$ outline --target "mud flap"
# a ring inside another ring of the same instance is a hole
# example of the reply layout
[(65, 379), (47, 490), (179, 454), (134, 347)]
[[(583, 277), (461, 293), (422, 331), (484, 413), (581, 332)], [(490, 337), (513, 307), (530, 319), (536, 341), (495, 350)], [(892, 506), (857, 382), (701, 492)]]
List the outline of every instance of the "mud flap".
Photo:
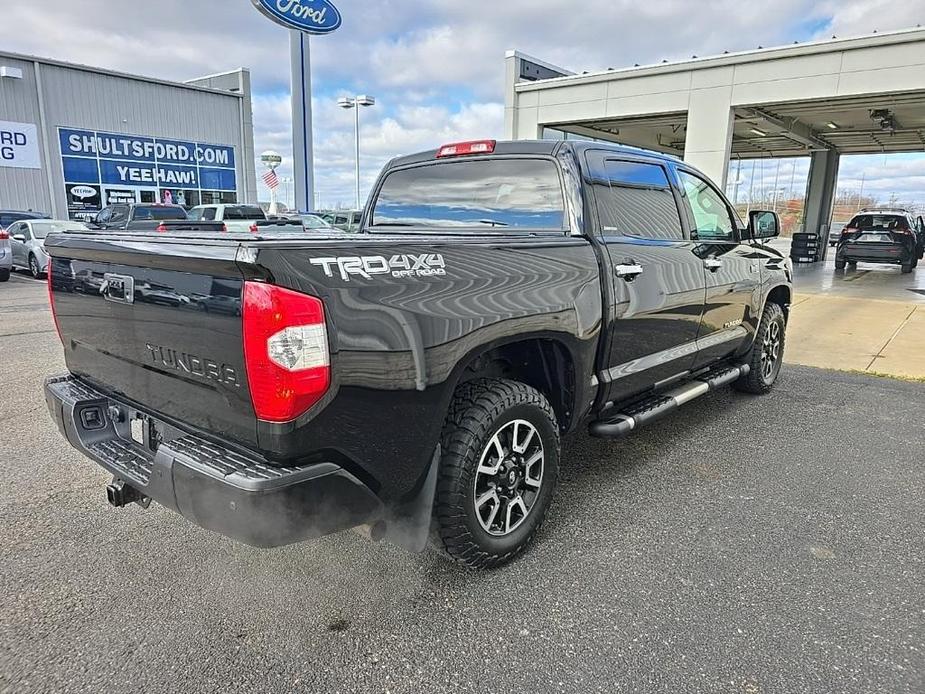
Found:
[(414, 499), (396, 508), (388, 517), (384, 539), (415, 553), (423, 552), (427, 547), (430, 535), (430, 527), (440, 462), (442, 455), (442, 446), (438, 443), (429, 466), (428, 472), (420, 491)]

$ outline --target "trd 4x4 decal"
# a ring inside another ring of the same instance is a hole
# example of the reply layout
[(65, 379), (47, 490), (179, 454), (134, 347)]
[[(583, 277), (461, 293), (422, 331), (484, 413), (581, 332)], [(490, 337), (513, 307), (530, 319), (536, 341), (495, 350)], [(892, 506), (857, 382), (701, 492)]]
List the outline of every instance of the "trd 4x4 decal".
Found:
[(382, 256), (350, 256), (319, 258), (310, 260), (312, 264), (323, 268), (327, 277), (334, 277), (336, 272), (345, 281), (350, 281), (351, 277), (359, 277), (369, 280), (378, 275), (389, 275), (395, 278), (442, 276), (446, 275), (446, 265), (442, 254), (394, 255), (389, 258)]

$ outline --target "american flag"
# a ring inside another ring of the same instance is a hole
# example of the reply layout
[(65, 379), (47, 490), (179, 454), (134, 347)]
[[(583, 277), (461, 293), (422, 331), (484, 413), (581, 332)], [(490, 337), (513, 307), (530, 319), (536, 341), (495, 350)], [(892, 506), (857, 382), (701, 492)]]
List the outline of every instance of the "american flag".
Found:
[(263, 176), (263, 180), (265, 184), (269, 189), (274, 190), (279, 187), (279, 180), (275, 170), (270, 169)]

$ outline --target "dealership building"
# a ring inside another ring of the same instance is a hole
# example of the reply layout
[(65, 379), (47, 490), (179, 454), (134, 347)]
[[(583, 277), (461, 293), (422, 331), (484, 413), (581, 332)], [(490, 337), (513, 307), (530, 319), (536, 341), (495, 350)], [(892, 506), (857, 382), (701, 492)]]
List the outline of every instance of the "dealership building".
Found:
[(190, 207), (202, 203), (237, 202), (256, 203), (257, 195), (249, 71), (243, 69), (182, 83), (126, 74), (28, 56), (0, 52), (0, 208), (43, 211), (57, 218), (84, 218), (114, 202), (168, 202)]

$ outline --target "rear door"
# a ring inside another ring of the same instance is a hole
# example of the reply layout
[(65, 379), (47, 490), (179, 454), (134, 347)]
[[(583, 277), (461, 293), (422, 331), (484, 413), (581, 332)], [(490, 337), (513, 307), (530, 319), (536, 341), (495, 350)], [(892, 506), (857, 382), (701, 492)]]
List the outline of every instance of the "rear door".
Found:
[(699, 348), (696, 366), (704, 365), (733, 353), (756, 328), (760, 317), (757, 313), (760, 308), (761, 267), (759, 258), (752, 247), (740, 241), (740, 226), (735, 212), (720, 191), (707, 179), (698, 173), (679, 166), (677, 172), (684, 198), (684, 209), (689, 218), (692, 238), (697, 242), (694, 252), (701, 259), (706, 287), (706, 300), (698, 338)]
[(606, 354), (607, 367), (602, 376), (610, 400), (620, 400), (645, 390), (655, 384), (684, 374), (690, 369), (697, 350), (696, 342), (704, 300), (704, 276), (701, 259), (695, 253), (695, 244), (685, 237), (679, 206), (679, 195), (670, 182), (668, 167), (660, 162), (595, 151), (586, 154), (591, 178), (600, 238), (606, 247), (612, 266), (611, 281), (614, 297)]

